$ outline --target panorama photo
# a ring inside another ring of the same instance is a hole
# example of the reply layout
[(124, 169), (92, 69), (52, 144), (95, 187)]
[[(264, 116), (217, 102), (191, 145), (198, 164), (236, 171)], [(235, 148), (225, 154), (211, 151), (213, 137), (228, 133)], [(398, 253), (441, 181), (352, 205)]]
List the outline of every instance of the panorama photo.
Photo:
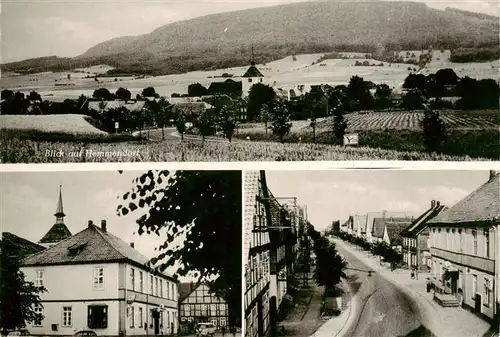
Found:
[(485, 0), (464, 1), (312, 1), (278, 0), (249, 2), (233, 0), (215, 1), (89, 1), (8, 0), (2, 2), (1, 157), (3, 163), (154, 161), (243, 161), (392, 160), (486, 161), (499, 159), (499, 39), (500, 27), (498, 2)]

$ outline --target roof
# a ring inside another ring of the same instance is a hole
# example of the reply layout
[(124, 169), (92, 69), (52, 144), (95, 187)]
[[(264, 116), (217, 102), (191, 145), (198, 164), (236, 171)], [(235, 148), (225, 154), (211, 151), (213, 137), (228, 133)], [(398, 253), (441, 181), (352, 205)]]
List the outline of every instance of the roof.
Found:
[(121, 100), (114, 100), (110, 101), (90, 101), (88, 104), (88, 109), (90, 110), (101, 111), (101, 104), (104, 103), (104, 111), (107, 111), (111, 109), (117, 109), (123, 107), (132, 112), (136, 112), (142, 110), (146, 102), (144, 101), (140, 101), (130, 100), (126, 102)]
[(358, 227), (361, 233), (365, 233), (366, 231), (366, 223), (367, 215), (354, 215), (353, 218), (353, 226), (357, 231)]
[(64, 223), (55, 223), (50, 229), (40, 240), (39, 243), (56, 243), (68, 238), (72, 235), (71, 233)]
[(423, 213), (408, 226), (404, 230), (400, 235), (407, 237), (415, 237), (419, 234), (426, 228), (429, 221), (447, 209), (447, 207), (443, 205), (438, 206), (430, 208)]
[(243, 261), (247, 262), (250, 255), (250, 250), (252, 243), (253, 232), (254, 217), (256, 213), (256, 198), (259, 194), (259, 179), (260, 171), (244, 171), (244, 184), (245, 182), (244, 197), (244, 240)]
[(186, 283), (179, 283), (178, 286), (178, 293), (179, 297), (178, 302), (180, 303), (190, 295), (200, 284), (200, 282), (196, 283), (190, 282)]
[(18, 261), (24, 258), (29, 255), (45, 250), (45, 247), (13, 234), (9, 232), (3, 232), (2, 235), (1, 248), (2, 246), (2, 254), (8, 254), (9, 257), (14, 259)]
[(242, 77), (246, 78), (253, 77), (264, 77), (263, 75), (257, 68), (253, 63), (247, 70)]
[(43, 251), (28, 257), (21, 262), (23, 266), (53, 265), (70, 264), (80, 264), (100, 262), (110, 262), (127, 261), (130, 263), (146, 267), (150, 260), (133, 248), (126, 242), (112, 234), (92, 224), (90, 224), (86, 229), (74, 235)]
[(404, 212), (392, 212), (384, 211), (382, 212), (370, 212), (367, 214), (366, 223), (366, 233), (371, 233), (373, 236), (374, 219), (377, 218), (383, 218), (387, 219), (394, 218), (406, 218), (408, 213)]
[(393, 245), (401, 245), (403, 241), (402, 238), (401, 233), (411, 222), (410, 218), (409, 221), (403, 222), (395, 222), (389, 221), (385, 223), (387, 230), (390, 242)]
[(175, 103), (172, 109), (173, 113), (181, 111), (188, 115), (191, 114), (198, 114), (212, 108), (213, 106), (205, 102), (183, 102), (179, 103)]
[(489, 180), (463, 199), (453, 206), (446, 210), (427, 223), (432, 224), (457, 223), (466, 223), (482, 221), (498, 221), (500, 218), (500, 176), (499, 172), (491, 171)]
[[(373, 219), (373, 223), (372, 236), (374, 237), (383, 238), (385, 225), (386, 226), (387, 224), (388, 229), (388, 233), (389, 231), (389, 227), (393, 225), (390, 224), (404, 223), (405, 227), (401, 228), (401, 231), (407, 226), (411, 223), (411, 218), (406, 217), (400, 218), (377, 217)], [(391, 237), (391, 233), (395, 232), (391, 232), (389, 235), (390, 239)]]

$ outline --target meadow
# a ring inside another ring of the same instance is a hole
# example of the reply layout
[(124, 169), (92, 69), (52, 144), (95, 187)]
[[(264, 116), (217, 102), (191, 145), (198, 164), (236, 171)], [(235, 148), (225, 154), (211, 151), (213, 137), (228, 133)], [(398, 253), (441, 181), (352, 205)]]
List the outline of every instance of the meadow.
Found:
[(102, 143), (68, 142), (61, 142), (20, 139), (13, 133), (6, 132), (3, 129), (0, 133), (0, 159), (2, 163), (107, 162), (198, 162), (202, 161), (213, 162), (226, 161), (230, 162), (243, 161), (316, 161), (321, 160), (332, 161), (355, 160), (381, 160), (468, 161), (482, 159), (465, 156), (456, 156), (432, 154), (414, 151), (399, 151), (368, 148), (348, 148), (334, 145), (303, 143), (288, 143), (282, 144), (274, 142), (248, 141), (224, 142), (204, 142), (196, 140), (150, 142), (142, 141), (106, 144)]
[(0, 127), (3, 129), (30, 130), (37, 130), (43, 132), (58, 132), (74, 134), (83, 134), (106, 135), (107, 133), (99, 129), (91, 124), (96, 122), (90, 117), (78, 114), (62, 114), (60, 115), (0, 115)]
[[(207, 87), (211, 82), (226, 80), (219, 77), (224, 73), (232, 74), (234, 80), (240, 80), (240, 76), (247, 70), (248, 66), (201, 71), (193, 71), (188, 73), (158, 76), (132, 77), (134, 76), (118, 77), (99, 77), (97, 82), (92, 76), (101, 74), (105, 70), (109, 70), (108, 66), (103, 65), (67, 72), (53, 73), (49, 72), (36, 74), (12, 76), (3, 76), (0, 87), (27, 93), (33, 89), (41, 94), (43, 99), (54, 101), (62, 101), (67, 98), (75, 99), (82, 94), (91, 97), (94, 90), (103, 86), (114, 92), (118, 87), (125, 87), (135, 96), (145, 88), (150, 86), (154, 87), (157, 93), (163, 96), (169, 97), (174, 93), (185, 94), (190, 84), (199, 83)], [(351, 76), (357, 75), (375, 83), (386, 83), (395, 89), (399, 90), (404, 80), (416, 66), (402, 63), (391, 63), (383, 62), (384, 66), (355, 66), (355, 62), (368, 61), (372, 64), (382, 62), (372, 59), (361, 59), (359, 53), (343, 53), (345, 57), (353, 57), (342, 59), (329, 59), (318, 62), (326, 53), (316, 53), (291, 56), (264, 64), (257, 65), (268, 82), (284, 89), (288, 89), (302, 84), (306, 85), (328, 83), (332, 85), (347, 84)], [(444, 52), (434, 51), (432, 59), (421, 72), (425, 74), (433, 73), (442, 68), (452, 68), (460, 77), (467, 76), (478, 79), (489, 78), (498, 73), (499, 61), (475, 63), (453, 63), (449, 61), (449, 51)], [(421, 51), (410, 51), (418, 57)], [(55, 83), (64, 84), (56, 87)], [(400, 54), (407, 55), (405, 51)], [(72, 79), (67, 78), (68, 73)]]

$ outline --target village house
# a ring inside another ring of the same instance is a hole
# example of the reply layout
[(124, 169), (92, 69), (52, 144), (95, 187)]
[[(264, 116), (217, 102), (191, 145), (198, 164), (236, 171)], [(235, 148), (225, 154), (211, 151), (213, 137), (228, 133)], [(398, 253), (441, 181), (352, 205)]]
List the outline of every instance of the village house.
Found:
[(408, 217), (402, 218), (374, 218), (373, 223), (372, 235), (371, 235), (374, 242), (384, 242), (397, 249), (402, 250), (402, 240), (401, 233), (407, 226), (411, 224), (412, 219)]
[(426, 271), (430, 270), (429, 231), (427, 224), (430, 220), (434, 218), (446, 209), (445, 205), (441, 205), (439, 201), (432, 200), (430, 208), (423, 213), (412, 222), (411, 225), (404, 229), (401, 233), (403, 240), (403, 261), (409, 269), (416, 269), (422, 271)]
[(499, 285), (500, 281), (500, 188), (500, 176), (498, 171), (490, 171), (489, 179), (482, 185), (463, 199), (428, 222), (430, 233), (431, 271), (432, 277), (431, 281), (436, 291), (435, 299), (444, 306), (461, 305), (487, 320), (499, 325), (500, 297)]
[(277, 322), (279, 310), (286, 297), (288, 286), (287, 282), (294, 270), (297, 240), (295, 221), (291, 218), (297, 214), (291, 213), (278, 202), (267, 187), (265, 172), (245, 172), (245, 242), (244, 250), (245, 272), (245, 295), (244, 299), (245, 317), (245, 336), (252, 337), (268, 336)]
[[(385, 210), (381, 212), (371, 212), (367, 213), (366, 218), (365, 237), (366, 241), (370, 243), (374, 243), (380, 241), (382, 241), (383, 237), (383, 233), (384, 231), (382, 226), (381, 237), (373, 237), (375, 220), (376, 218), (387, 219), (404, 219), (403, 222), (407, 221), (408, 217), (406, 212), (390, 212)], [(377, 235), (380, 231), (380, 229), (377, 229)], [(385, 220), (378, 220), (383, 222)]]
[[(40, 295), (42, 306), (36, 306), (35, 310), (43, 314), (45, 319), (29, 324), (28, 329), (32, 335), (54, 336), (71, 335), (80, 330), (93, 330), (99, 335), (109, 336), (130, 335), (167, 335), (176, 333), (178, 324), (177, 281), (171, 276), (155, 270), (149, 266), (149, 259), (145, 257), (135, 250), (133, 243), (128, 244), (107, 231), (106, 221), (102, 219), (100, 228), (89, 221), (87, 228), (52, 245), (48, 248), (23, 259), (19, 268), (25, 275), (27, 280), (34, 282), (35, 286), (44, 286), (48, 291)], [(62, 199), (60, 195), (56, 216), (56, 223), (63, 223)]]
[(88, 108), (89, 110), (98, 112), (102, 114), (103, 113), (113, 109), (117, 109), (124, 108), (131, 112), (136, 113), (143, 111), (145, 107), (146, 101), (130, 100), (126, 101), (122, 100), (112, 100), (106, 101), (88, 101)]
[(183, 283), (179, 284), (179, 310), (180, 324), (184, 324), (188, 325), (190, 323), (194, 325), (201, 322), (210, 322), (219, 330), (223, 327), (227, 327), (228, 323), (228, 307), (225, 300), (211, 291), (209, 283), (201, 283), (195, 284), (191, 283)]

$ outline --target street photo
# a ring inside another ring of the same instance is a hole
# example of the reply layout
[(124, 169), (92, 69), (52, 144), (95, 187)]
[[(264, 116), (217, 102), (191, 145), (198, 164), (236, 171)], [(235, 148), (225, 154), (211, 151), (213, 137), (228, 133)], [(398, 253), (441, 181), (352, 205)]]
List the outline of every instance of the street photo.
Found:
[(382, 336), (405, 337), (498, 337), (500, 325), (500, 292), (499, 288), (500, 246), (500, 172), (484, 170), (373, 170), (244, 171), (244, 230), (243, 257), (244, 279), (244, 337), (279, 336), (316, 337), (378, 337)]
[(2, 225), (0, 293), (1, 297), (0, 328), (2, 336), (73, 336), (78, 337), (117, 336), (229, 336), (241, 336), (242, 278), (241, 171), (82, 171), (0, 172), (0, 196), (1, 202), (0, 221)]
[(373, 160), (430, 161), (494, 161), (500, 159), (500, 44), (500, 8), (497, 2), (489, 0), (341, 1), (291, 0), (241, 1), (122, 0), (102, 1), (3, 0), (2, 5), (2, 32), (0, 140), (0, 163), (166, 162), (359, 161)]

